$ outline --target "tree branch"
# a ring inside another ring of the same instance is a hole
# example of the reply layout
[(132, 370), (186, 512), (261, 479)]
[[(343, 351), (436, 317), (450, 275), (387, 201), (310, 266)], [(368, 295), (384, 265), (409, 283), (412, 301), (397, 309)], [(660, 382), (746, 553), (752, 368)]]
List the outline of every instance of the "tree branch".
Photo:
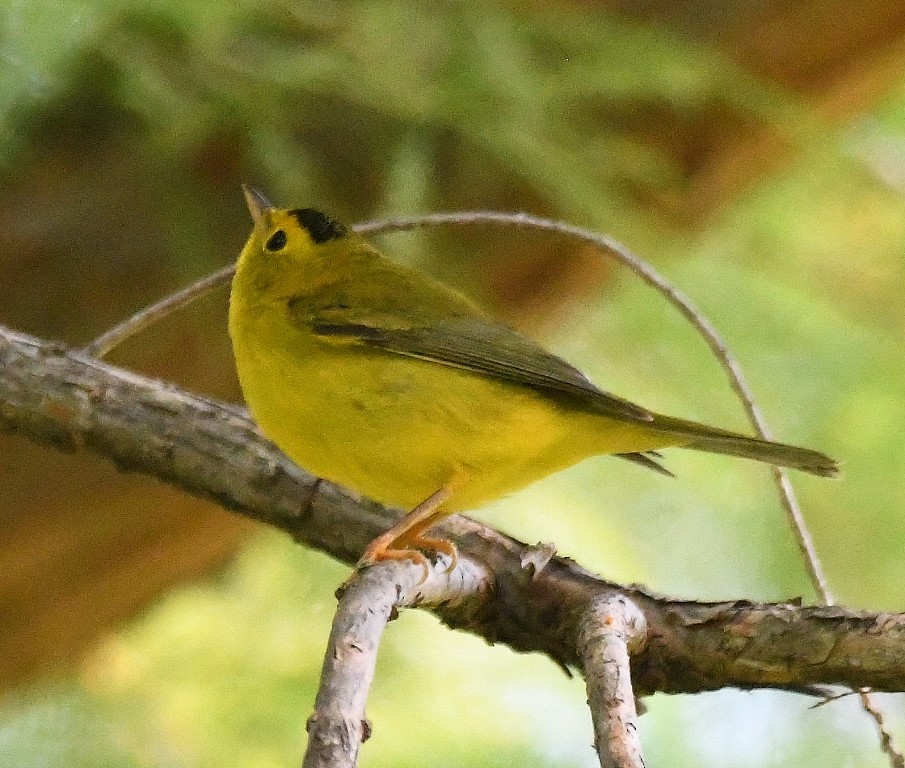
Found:
[(595, 745), (602, 768), (644, 768), (637, 726), (637, 713), (630, 672), (630, 654), (640, 651), (646, 641), (646, 627), (643, 614), (633, 602), (620, 595), (596, 601), (589, 606), (579, 625), (577, 649), (586, 681), (589, 705), (595, 729)]
[(314, 713), (308, 720), (309, 742), (302, 768), (351, 768), (355, 766), (360, 744), (370, 736), (371, 726), (365, 715), (365, 704), (373, 677), (379, 642), (386, 624), (401, 607), (432, 606), (461, 602), (477, 597), (491, 589), (490, 572), (472, 562), (464, 562), (452, 572), (447, 572), (442, 564), (432, 567), (425, 579), (421, 565), (410, 562), (389, 561), (355, 572), (341, 589), (339, 603), (330, 634)]
[[(577, 640), (583, 608), (611, 596), (629, 598), (643, 614), (648, 628), (646, 647), (631, 657), (635, 693), (704, 691), (727, 686), (797, 689), (816, 684), (842, 684), (856, 689), (867, 685), (881, 691), (905, 691), (905, 615), (851, 611), (838, 607), (803, 607), (792, 603), (758, 604), (741, 601), (702, 603), (670, 599), (605, 581), (569, 561), (554, 557), (539, 571), (530, 565), (535, 550), (470, 519), (456, 516), (445, 522), (440, 529), (459, 544), (461, 566), (488, 574), (483, 588), (466, 600), (428, 606), (443, 622), (521, 651), (542, 651), (562, 666), (580, 666)], [(57, 345), (0, 328), (0, 427), (65, 449), (90, 448), (125, 469), (143, 472), (290, 533), (296, 540), (352, 565), (369, 541), (400, 515), (301, 471), (259, 434), (240, 408), (217, 403), (100, 362)]]

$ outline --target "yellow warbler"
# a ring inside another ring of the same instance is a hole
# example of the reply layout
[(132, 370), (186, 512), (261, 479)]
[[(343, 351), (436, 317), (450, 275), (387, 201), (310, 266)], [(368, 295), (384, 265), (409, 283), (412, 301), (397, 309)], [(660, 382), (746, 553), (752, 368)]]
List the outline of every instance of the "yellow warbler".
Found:
[(819, 452), (762, 440), (657, 413), (602, 391), (575, 368), (492, 318), (460, 293), (415, 270), (398, 265), (348, 228), (314, 209), (277, 209), (255, 190), (244, 190), (255, 227), (240, 257), (232, 287), (229, 324), (240, 383), (249, 408), (263, 430), (288, 456), (312, 473), (351, 488), (382, 503), (413, 511), (368, 547), (362, 562), (406, 558), (426, 563), (423, 550), (442, 550), (456, 560), (452, 543), (423, 535), (436, 520), (458, 511), (472, 509), (592, 455), (613, 454), (663, 471), (648, 453), (671, 446), (738, 456), (830, 477), (838, 472), (836, 462)]

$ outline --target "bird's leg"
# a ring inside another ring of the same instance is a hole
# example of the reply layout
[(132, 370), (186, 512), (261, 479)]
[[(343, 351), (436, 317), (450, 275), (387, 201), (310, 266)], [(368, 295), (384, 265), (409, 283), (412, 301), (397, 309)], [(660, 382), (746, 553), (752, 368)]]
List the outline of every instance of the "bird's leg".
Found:
[(442, 518), (448, 516), (449, 512), (441, 508), (451, 495), (452, 491), (451, 485), (445, 485), (422, 502), (403, 518), (369, 544), (358, 563), (359, 567), (373, 564), (382, 560), (411, 560), (425, 568), (425, 579), (429, 570), (429, 563), (423, 552), (425, 550), (442, 552), (451, 558), (452, 564), (449, 569), (455, 566), (457, 559), (457, 550), (453, 543), (445, 539), (425, 537), (421, 535)]
[(440, 508), (426, 518), (410, 528), (406, 533), (405, 542), (409, 550), (442, 552), (450, 558), (450, 564), (445, 571), (449, 572), (456, 566), (458, 558), (458, 551), (453, 542), (445, 538), (429, 537), (421, 535), (435, 524), (451, 514), (447, 510)]

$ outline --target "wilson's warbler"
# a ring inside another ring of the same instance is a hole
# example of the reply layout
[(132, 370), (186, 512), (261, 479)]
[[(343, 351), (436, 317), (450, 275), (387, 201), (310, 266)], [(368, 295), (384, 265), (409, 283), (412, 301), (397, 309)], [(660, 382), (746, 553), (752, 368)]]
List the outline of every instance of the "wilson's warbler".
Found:
[(341, 224), (313, 209), (284, 210), (274, 207), (259, 192), (244, 189), (255, 227), (239, 259), (231, 293), (229, 324), (240, 383), (249, 408), (263, 430), (288, 456), (312, 473), (351, 488), (382, 503), (413, 511), (368, 547), (361, 562), (409, 558), (426, 565), (423, 550), (442, 550), (456, 560), (452, 543), (423, 535), (441, 517), (479, 506), (595, 454), (614, 454), (663, 471), (649, 453), (672, 445), (748, 458), (828, 477), (837, 473), (837, 463), (819, 452), (758, 439), (658, 414), (596, 388), (579, 370), (491, 318), (463, 295), (423, 274), (390, 261), (373, 246)]

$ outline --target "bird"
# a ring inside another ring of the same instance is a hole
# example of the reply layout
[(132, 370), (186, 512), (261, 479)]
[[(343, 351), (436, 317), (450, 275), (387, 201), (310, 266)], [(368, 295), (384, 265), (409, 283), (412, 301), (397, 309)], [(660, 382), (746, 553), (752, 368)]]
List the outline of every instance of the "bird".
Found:
[(434, 524), (450, 514), (475, 509), (593, 455), (614, 455), (664, 473), (659, 450), (676, 447), (746, 458), (828, 477), (838, 474), (837, 462), (818, 451), (765, 440), (658, 413), (601, 389), (574, 366), (497, 320), (458, 291), (421, 272), (395, 262), (347, 226), (317, 209), (276, 207), (260, 192), (247, 186), (243, 189), (254, 227), (238, 259), (230, 293), (229, 328), (239, 381), (247, 405), (264, 434), (304, 470), (408, 513), (367, 546), (358, 565), (365, 566), (384, 560), (411, 560), (428, 568), (427, 553), (445, 553), (454, 567), (458, 551), (452, 541), (427, 534)]

